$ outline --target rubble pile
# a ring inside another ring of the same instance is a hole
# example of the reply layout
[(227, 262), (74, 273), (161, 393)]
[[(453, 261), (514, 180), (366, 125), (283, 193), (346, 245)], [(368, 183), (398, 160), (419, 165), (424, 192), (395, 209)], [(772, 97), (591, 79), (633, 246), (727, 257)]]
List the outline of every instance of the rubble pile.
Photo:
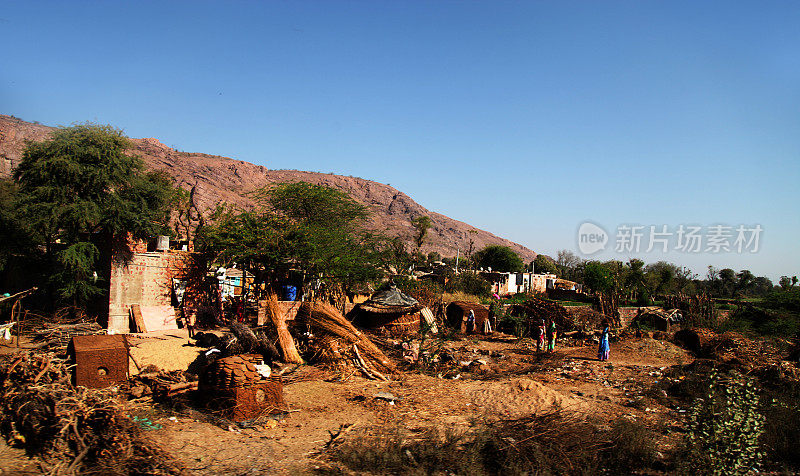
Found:
[(720, 334), (705, 328), (696, 328), (692, 329), (684, 329), (675, 333), (675, 342), (692, 351), (700, 357), (711, 359), (727, 364), (742, 368), (749, 372), (772, 374), (776, 373), (786, 377), (794, 379), (799, 376), (795, 365), (784, 361), (785, 353), (779, 346), (777, 342), (760, 339), (751, 339), (739, 333), (730, 331)]

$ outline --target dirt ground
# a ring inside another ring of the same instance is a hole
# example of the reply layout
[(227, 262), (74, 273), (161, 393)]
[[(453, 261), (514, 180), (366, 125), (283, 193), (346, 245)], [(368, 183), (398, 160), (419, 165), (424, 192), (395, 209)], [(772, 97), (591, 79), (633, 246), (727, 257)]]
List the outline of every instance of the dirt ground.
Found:
[[(610, 362), (598, 362), (594, 345), (560, 347), (552, 354), (537, 353), (530, 341), (494, 341), (467, 339), (448, 341), (445, 345), (462, 364), (477, 359), (481, 364), (464, 367), (462, 372), (444, 376), (413, 371), (404, 372), (398, 381), (379, 382), (354, 376), (342, 382), (314, 379), (284, 385), (285, 398), (292, 412), (254, 428), (244, 429), (215, 424), (193, 409), (131, 408), (131, 415), (148, 417), (163, 428), (147, 431), (148, 436), (184, 465), (190, 474), (205, 475), (230, 474), (310, 474), (320, 463), (320, 456), (332, 434), (342, 430), (354, 435), (375, 425), (402, 425), (414, 433), (434, 426), (464, 431), (486, 419), (513, 418), (560, 409), (608, 419), (622, 416), (664, 429), (660, 447), (666, 452), (674, 442), (669, 429), (679, 425), (684, 414), (679, 409), (663, 407), (645, 394), (662, 376), (667, 367), (691, 362), (693, 356), (670, 342), (643, 338), (613, 344)], [(187, 369), (203, 350), (190, 345), (185, 331), (169, 331), (130, 338), (132, 354), (140, 367), (152, 364), (166, 370)], [(0, 474), (37, 474), (37, 466), (17, 450), (1, 445), (0, 452)], [(387, 392), (395, 401), (386, 401)]]
[[(606, 418), (622, 416), (667, 428), (679, 422), (683, 414), (679, 409), (662, 407), (642, 394), (660, 379), (666, 367), (691, 362), (691, 355), (672, 343), (646, 338), (624, 341), (613, 346), (611, 362), (598, 362), (594, 345), (558, 348), (554, 354), (537, 354), (529, 342), (496, 342), (476, 340), (458, 340), (447, 343), (454, 352), (485, 361), (488, 368), (474, 372), (466, 370), (454, 379), (408, 371), (396, 382), (378, 382), (355, 376), (343, 382), (305, 381), (285, 385), (285, 398), (293, 412), (255, 429), (224, 428), (197, 418), (195, 414), (168, 413), (154, 414), (152, 419), (165, 427), (149, 432), (151, 438), (180, 461), (192, 474), (305, 474), (313, 472), (321, 452), (333, 433), (343, 429), (354, 434), (373, 425), (400, 423), (414, 433), (434, 426), (466, 430), (486, 419), (513, 418), (560, 409)], [(197, 355), (178, 338), (146, 342), (161, 348), (161, 357), (164, 368), (177, 365), (181, 358), (186, 366)], [(375, 396), (386, 392), (397, 398), (393, 403)], [(667, 434), (661, 444), (664, 451), (668, 450), (672, 442)], [(145, 352), (144, 343), (138, 350)]]

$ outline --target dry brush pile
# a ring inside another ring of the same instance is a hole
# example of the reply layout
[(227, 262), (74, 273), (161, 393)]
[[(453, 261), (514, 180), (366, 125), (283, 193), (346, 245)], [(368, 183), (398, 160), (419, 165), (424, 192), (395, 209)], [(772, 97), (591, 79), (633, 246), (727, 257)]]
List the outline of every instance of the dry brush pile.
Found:
[(511, 311), (513, 315), (526, 318), (531, 327), (538, 325), (543, 320), (554, 320), (557, 325), (563, 331), (573, 330), (576, 327), (572, 317), (565, 307), (556, 303), (536, 298), (530, 298), (523, 303), (513, 305)]
[(396, 372), (396, 366), (372, 341), (369, 337), (357, 329), (336, 309), (324, 303), (302, 303), (296, 319), (298, 324), (305, 326), (308, 332), (305, 333), (304, 344), (310, 354), (309, 359), (312, 363), (317, 363), (331, 370), (337, 371), (343, 376), (350, 369), (354, 369), (370, 379), (388, 380), (390, 376)]
[(23, 447), (30, 456), (36, 456), (44, 474), (55, 475), (94, 474), (181, 474), (182, 470), (159, 448), (143, 439), (139, 428), (126, 414), (124, 404), (111, 389), (90, 389), (72, 386), (70, 367), (66, 361), (48, 353), (36, 354), (28, 353), (17, 356), (11, 356), (0, 361), (0, 406), (2, 410), (0, 428), (10, 444)]

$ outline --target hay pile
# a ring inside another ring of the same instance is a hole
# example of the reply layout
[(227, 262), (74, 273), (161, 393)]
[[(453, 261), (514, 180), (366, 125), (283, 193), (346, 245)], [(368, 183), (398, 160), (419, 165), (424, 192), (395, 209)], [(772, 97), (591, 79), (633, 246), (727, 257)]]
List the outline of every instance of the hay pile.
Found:
[(70, 368), (65, 361), (50, 354), (24, 354), (20, 356), (11, 356), (0, 361), (0, 428), (10, 444), (23, 447), (31, 454), (38, 457), (44, 473), (52, 475), (69, 475), (90, 473), (105, 474), (182, 474), (182, 470), (159, 448), (143, 439), (137, 426), (126, 414), (122, 403), (110, 389), (99, 390), (74, 387), (71, 382)]
[(317, 363), (328, 369), (338, 371), (342, 377), (348, 370), (356, 369), (369, 378), (383, 380), (388, 380), (386, 373), (392, 374), (396, 371), (396, 367), (376, 345), (367, 336), (357, 329), (337, 310), (331, 306), (323, 303), (306, 303), (301, 304), (296, 320), (299, 324), (304, 324), (310, 331), (310, 335), (306, 340), (306, 346), (312, 355), (307, 359), (312, 363)]

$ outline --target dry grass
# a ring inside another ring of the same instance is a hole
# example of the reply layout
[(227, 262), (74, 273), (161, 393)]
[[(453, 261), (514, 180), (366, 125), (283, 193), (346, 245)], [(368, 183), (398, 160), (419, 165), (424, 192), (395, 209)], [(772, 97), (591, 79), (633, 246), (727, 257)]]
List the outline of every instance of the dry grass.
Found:
[(443, 302), (448, 303), (456, 301), (462, 301), (474, 303), (481, 304), (481, 300), (478, 296), (458, 291), (454, 293), (444, 293), (442, 297)]
[(648, 468), (654, 461), (655, 449), (652, 434), (640, 425), (626, 421), (614, 422), (611, 428), (599, 426), (576, 415), (563, 412), (555, 412), (526, 418), (485, 423), (468, 432), (456, 432), (449, 428), (434, 428), (419, 434), (413, 434), (399, 426), (383, 426), (370, 433), (352, 437), (329, 451), (333, 464), (320, 471), (329, 474), (342, 474), (352, 470), (368, 472), (372, 474), (411, 474), (504, 475), (541, 474), (567, 475), (596, 474), (605, 470), (620, 474)]

